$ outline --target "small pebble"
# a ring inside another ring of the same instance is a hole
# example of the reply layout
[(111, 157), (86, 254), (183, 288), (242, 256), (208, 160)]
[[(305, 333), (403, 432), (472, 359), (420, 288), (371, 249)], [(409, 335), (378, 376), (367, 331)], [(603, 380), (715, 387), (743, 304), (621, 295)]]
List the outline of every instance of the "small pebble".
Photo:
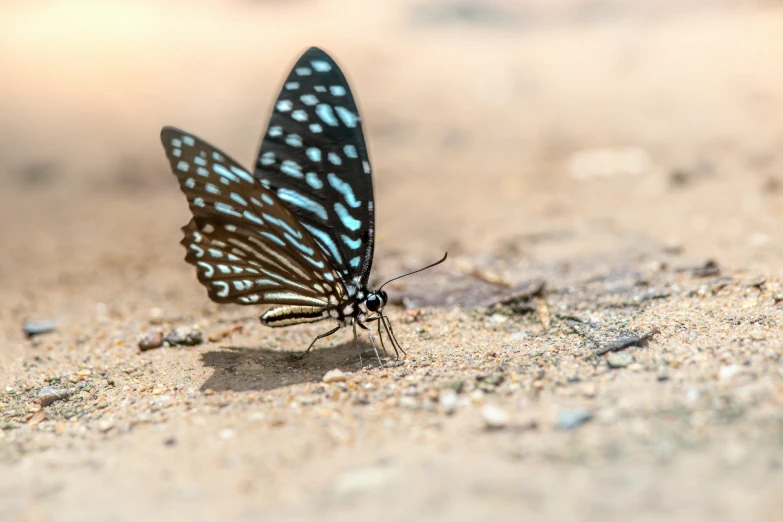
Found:
[(182, 327), (175, 328), (165, 336), (164, 341), (173, 346), (181, 345), (182, 346), (195, 346), (201, 344), (203, 341), (203, 335), (200, 329), (196, 324), (192, 326)]
[(159, 324), (163, 322), (164, 313), (163, 313), (162, 309), (156, 307), (149, 310), (149, 320), (151, 324)]
[(41, 334), (52, 332), (58, 327), (58, 321), (54, 319), (47, 320), (37, 320), (24, 322), (23, 331), (28, 338)]
[(321, 380), (325, 383), (331, 383), (346, 382), (347, 378), (346, 374), (339, 369), (332, 369), (325, 374)]
[(509, 321), (509, 317), (501, 314), (496, 314), (490, 315), (490, 322), (493, 323), (497, 324), (501, 324), (505, 323)]
[(570, 430), (575, 428), (588, 421), (592, 418), (592, 414), (587, 410), (583, 408), (577, 409), (568, 409), (562, 410), (558, 413), (555, 424), (555, 427), (560, 430)]
[(448, 391), (441, 393), (439, 397), (439, 403), (444, 412), (449, 415), (455, 413), (458, 403), (458, 397), (457, 393), (452, 390), (448, 390)]
[(46, 419), (46, 410), (40, 410), (35, 412), (29, 420), (28, 423), (31, 427), (35, 427), (39, 424)]
[(38, 396), (41, 406), (48, 406), (59, 400), (66, 400), (72, 395), (72, 391), (65, 389), (61, 389), (48, 387), (44, 387), (38, 392)]
[(98, 423), (98, 428), (103, 432), (107, 432), (113, 428), (114, 427), (114, 423), (112, 420), (108, 419), (101, 419)]
[(452, 389), (456, 394), (462, 393), (463, 390), (465, 385), (465, 380), (463, 379), (458, 379), (448, 384), (448, 387)]
[(480, 375), (476, 377), (476, 380), (494, 387), (498, 386), (503, 383), (505, 378), (503, 373), (496, 373), (488, 376), (484, 375)]
[(410, 409), (418, 409), (420, 403), (414, 397), (408, 396), (404, 396), (400, 398), (399, 403), (400, 406)]
[(728, 365), (720, 368), (718, 375), (719, 380), (723, 382), (727, 382), (732, 380), (736, 374), (737, 374), (743, 369), (738, 365)]
[(243, 326), (240, 324), (235, 324), (221, 329), (211, 333), (208, 336), (208, 342), (217, 342), (222, 340), (236, 332), (240, 332), (243, 330)]
[(607, 360), (609, 367), (614, 369), (623, 368), (629, 365), (634, 362), (634, 358), (631, 354), (625, 353), (612, 353), (608, 355)]
[(228, 428), (229, 429), (225, 429), (221, 430), (218, 434), (218, 437), (223, 440), (227, 440), (232, 439), (236, 437), (236, 431), (232, 429)]
[(161, 408), (166, 408), (171, 406), (175, 403), (172, 397), (167, 395), (163, 395), (158, 397), (153, 400), (153, 404)]
[(484, 423), (486, 429), (491, 430), (499, 430), (504, 428), (507, 426), (509, 418), (506, 412), (498, 407), (491, 405), (485, 405), (481, 412)]
[(391, 467), (373, 467), (371, 468), (364, 468), (347, 471), (339, 475), (334, 482), (334, 492), (337, 497), (344, 497), (365, 494), (369, 492), (386, 490), (391, 485), (396, 482), (401, 481), (402, 473), (397, 468)]
[(161, 347), (163, 344), (163, 337), (161, 332), (153, 331), (148, 332), (139, 340), (138, 345), (140, 351), (145, 351)]

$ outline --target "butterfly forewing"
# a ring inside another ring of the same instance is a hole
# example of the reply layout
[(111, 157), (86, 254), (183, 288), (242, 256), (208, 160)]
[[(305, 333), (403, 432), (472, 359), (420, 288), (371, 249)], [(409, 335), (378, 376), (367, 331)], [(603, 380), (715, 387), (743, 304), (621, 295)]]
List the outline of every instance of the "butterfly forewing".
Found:
[(332, 58), (318, 48), (311, 48), (301, 56), (285, 81), (274, 107), (258, 156), (254, 174), (257, 179), (268, 184), (308, 231), (343, 279), (366, 286), (372, 262), (374, 239), (374, 206), (371, 170), (358, 109), (344, 75)]
[(277, 304), (313, 307), (326, 307), (330, 298), (340, 300), (345, 294), (345, 289), (330, 262), (309, 234), (276, 195), (225, 154), (194, 136), (167, 126), (160, 135), (173, 171), (186, 195), (194, 217), (183, 229), (185, 236), (182, 243), (187, 249), (186, 261), (197, 267), (199, 279), (215, 301), (242, 304)]

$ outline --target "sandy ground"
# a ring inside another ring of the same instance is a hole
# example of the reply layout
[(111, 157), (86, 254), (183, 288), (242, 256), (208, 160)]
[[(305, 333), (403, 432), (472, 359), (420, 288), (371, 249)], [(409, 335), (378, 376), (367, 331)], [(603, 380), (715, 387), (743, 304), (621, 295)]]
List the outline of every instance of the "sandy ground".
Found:
[[(0, 325), (0, 517), (3, 521), (258, 520), (478, 520), (782, 520), (783, 508), (783, 363), (781, 359), (783, 171), (783, 6), (778, 2), (510, 2), (302, 2), (76, 2), (0, 3), (0, 213)], [(218, 306), (208, 301), (178, 243), (188, 212), (158, 144), (159, 127), (169, 123), (198, 134), (249, 165), (278, 85), (296, 54), (314, 43), (330, 51), (346, 69), (361, 104), (375, 172), (378, 238), (373, 283), (450, 253), (448, 264), (392, 286), (390, 314), (409, 358), (362, 369), (348, 331), (331, 337), (301, 363), (288, 358), (324, 329), (321, 324), (272, 331), (258, 324), (259, 309)], [(140, 337), (177, 328), (204, 332), (200, 345), (138, 351)], [(540, 296), (485, 308), (480, 301), (540, 277), (547, 287)], [(26, 339), (21, 329), (26, 320), (57, 319), (55, 332)], [(344, 370), (345, 382), (321, 382), (327, 370)]]

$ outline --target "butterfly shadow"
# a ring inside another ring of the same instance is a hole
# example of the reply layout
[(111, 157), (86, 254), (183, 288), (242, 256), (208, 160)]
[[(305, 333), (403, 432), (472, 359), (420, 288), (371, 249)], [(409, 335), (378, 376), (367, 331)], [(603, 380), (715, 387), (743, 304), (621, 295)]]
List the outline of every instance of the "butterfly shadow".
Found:
[[(229, 346), (202, 354), (202, 361), (206, 366), (214, 368), (214, 373), (202, 386), (202, 390), (224, 391), (228, 390), (237, 391), (268, 390), (308, 382), (320, 382), (327, 371), (338, 368), (349, 373), (360, 370), (359, 354), (352, 340), (332, 347), (315, 348), (306, 356), (299, 360), (293, 358), (299, 352), (290, 352), (260, 348)], [(358, 342), (364, 364), (377, 363), (369, 343)]]

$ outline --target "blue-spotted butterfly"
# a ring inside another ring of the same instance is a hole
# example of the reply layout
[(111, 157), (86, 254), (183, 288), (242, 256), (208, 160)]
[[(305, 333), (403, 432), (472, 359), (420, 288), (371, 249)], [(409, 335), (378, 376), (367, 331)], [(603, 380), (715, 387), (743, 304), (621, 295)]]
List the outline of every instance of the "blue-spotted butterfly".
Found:
[[(161, 139), (172, 170), (188, 200), (193, 219), (183, 228), (187, 262), (196, 267), (199, 281), (205, 286), (212, 301), (248, 305), (277, 305), (259, 317), (264, 326), (279, 327), (325, 320), (337, 321), (336, 327), (316, 337), (299, 357), (308, 353), (316, 341), (352, 324), (356, 341), (356, 325), (365, 330), (381, 363), (368, 323), (376, 321), (382, 346), (382, 326), (396, 354), (403, 351), (383, 310), (389, 299), (382, 286), (373, 291), (367, 288), (374, 252), (374, 203), (370, 161), (364, 139), (360, 115), (346, 79), (337, 64), (325, 51), (312, 47), (300, 57), (286, 79), (274, 107), (252, 175), (224, 153), (189, 133), (170, 127), (162, 128)], [(414, 273), (444, 262), (446, 254), (441, 260)]]

